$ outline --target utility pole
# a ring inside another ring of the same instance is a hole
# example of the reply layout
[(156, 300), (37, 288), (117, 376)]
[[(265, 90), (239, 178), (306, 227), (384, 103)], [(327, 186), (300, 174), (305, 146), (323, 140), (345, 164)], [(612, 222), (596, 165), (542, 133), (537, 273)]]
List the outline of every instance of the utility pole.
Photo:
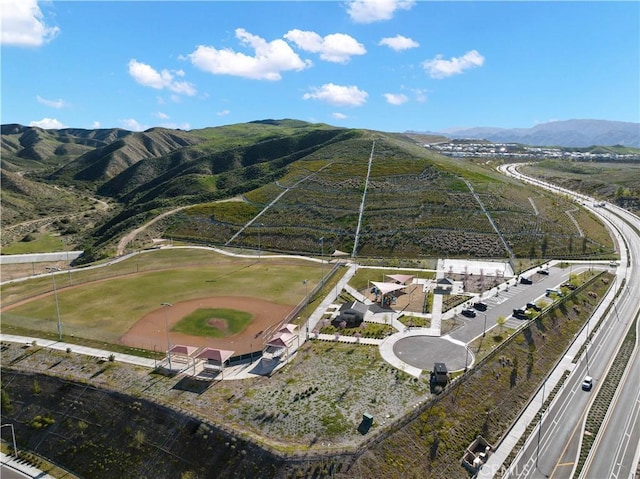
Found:
[[(305, 286), (305, 306), (308, 305), (309, 300), (308, 295), (308, 280), (306, 279), (302, 281)], [(309, 318), (308, 316), (305, 323), (306, 329), (306, 338), (308, 341), (309, 337)]]
[(46, 269), (51, 272), (53, 287), (54, 296), (57, 321), (57, 327), (59, 340), (62, 341), (62, 327), (58, 300), (57, 291), (54, 272), (61, 270), (59, 268), (51, 267), (47, 267)]
[(163, 303), (161, 304), (164, 308), (165, 314), (166, 340), (167, 338), (167, 354), (169, 365), (169, 369), (172, 370), (171, 360), (170, 347), (169, 327), (168, 326), (168, 314), (167, 312), (168, 308), (172, 306), (172, 304), (170, 303)]

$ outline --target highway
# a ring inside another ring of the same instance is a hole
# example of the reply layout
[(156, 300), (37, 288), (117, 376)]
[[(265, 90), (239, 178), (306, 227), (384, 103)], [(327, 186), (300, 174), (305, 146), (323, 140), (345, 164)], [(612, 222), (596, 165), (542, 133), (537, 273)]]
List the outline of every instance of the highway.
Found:
[[(640, 451), (640, 362), (637, 343), (624, 375), (587, 459), (579, 475), (576, 471), (587, 415), (609, 370), (621, 343), (638, 313), (640, 306), (640, 268), (635, 254), (627, 256), (627, 252), (640, 251), (640, 218), (612, 205), (595, 206), (595, 201), (582, 195), (573, 195), (580, 201), (610, 224), (619, 241), (622, 261), (617, 270), (616, 289), (625, 284), (618, 298), (574, 367), (569, 376), (518, 453), (503, 477), (508, 478), (551, 478), (560, 479), (576, 477), (591, 479), (627, 479), (635, 477)], [(566, 195), (572, 192), (548, 185), (538, 180), (523, 177), (513, 168), (505, 168), (506, 172), (521, 179)], [(594, 385), (591, 391), (582, 391), (581, 380), (588, 374), (594, 378)], [(595, 317), (585, 327), (581, 335), (586, 339), (595, 326)]]

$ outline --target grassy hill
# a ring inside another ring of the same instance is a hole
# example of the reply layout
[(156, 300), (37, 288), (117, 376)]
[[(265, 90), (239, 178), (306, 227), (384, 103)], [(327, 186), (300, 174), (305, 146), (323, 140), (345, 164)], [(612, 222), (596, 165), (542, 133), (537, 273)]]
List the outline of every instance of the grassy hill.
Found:
[[(605, 255), (614, 248), (605, 229), (588, 213), (567, 200), (543, 193), (497, 174), (494, 165), (444, 157), (422, 147), (419, 137), (286, 120), (268, 120), (187, 131), (156, 128), (137, 133), (120, 130), (45, 130), (17, 125), (3, 125), (3, 174), (15, 185), (23, 179), (42, 191), (42, 204), (56, 204), (44, 194), (59, 192), (62, 211), (67, 204), (72, 211), (77, 194), (115, 201), (118, 205), (73, 240), (78, 247), (87, 251), (85, 262), (113, 253), (119, 238), (162, 212), (182, 205), (191, 207), (158, 223), (156, 234), (181, 240), (238, 247), (263, 249), (318, 254), (321, 248), (330, 253), (335, 249), (368, 256), (413, 258), (443, 256), (519, 257)], [(13, 187), (3, 208), (12, 213), (4, 216), (3, 228), (34, 214), (46, 214), (34, 207), (34, 195)], [(241, 202), (217, 203), (240, 195)], [(136, 248), (150, 246), (138, 241)], [(260, 219), (247, 226), (260, 213)]]

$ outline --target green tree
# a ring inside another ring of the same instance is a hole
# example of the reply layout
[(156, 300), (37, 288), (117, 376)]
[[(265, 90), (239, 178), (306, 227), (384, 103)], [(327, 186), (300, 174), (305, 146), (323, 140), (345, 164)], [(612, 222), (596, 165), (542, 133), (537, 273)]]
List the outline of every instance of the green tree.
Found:
[(12, 410), (12, 405), (8, 394), (4, 388), (3, 387), (0, 391), (1, 401), (1, 409), (8, 412)]
[(503, 330), (503, 326), (506, 322), (506, 318), (503, 316), (499, 316), (496, 320), (496, 322), (500, 328), (500, 332), (501, 334)]
[(622, 186), (618, 186), (615, 193), (615, 199), (617, 199), (623, 196), (624, 196), (624, 189)]

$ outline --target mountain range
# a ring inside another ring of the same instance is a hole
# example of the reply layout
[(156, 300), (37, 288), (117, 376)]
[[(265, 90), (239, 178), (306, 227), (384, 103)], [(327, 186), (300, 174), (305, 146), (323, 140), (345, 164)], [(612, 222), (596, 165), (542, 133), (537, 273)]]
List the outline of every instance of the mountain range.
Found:
[(518, 143), (535, 146), (549, 146), (586, 147), (595, 145), (606, 146), (617, 145), (640, 148), (640, 123), (586, 119), (573, 119), (564, 121), (556, 121), (539, 124), (530, 128), (505, 128), (489, 127), (451, 128), (437, 132), (426, 132), (427, 134), (442, 135), (453, 139), (470, 138), (482, 139), (498, 143)]

